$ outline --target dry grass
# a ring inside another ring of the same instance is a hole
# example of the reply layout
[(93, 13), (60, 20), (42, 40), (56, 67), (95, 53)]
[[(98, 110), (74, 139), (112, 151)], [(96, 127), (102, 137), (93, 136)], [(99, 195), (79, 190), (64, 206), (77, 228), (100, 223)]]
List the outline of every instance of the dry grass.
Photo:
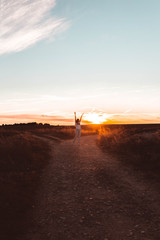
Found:
[(42, 168), (45, 164), (45, 160), (44, 156), (48, 150), (47, 145), (43, 143), (36, 139), (28, 133), (16, 133), (15, 131), (15, 134), (8, 136), (4, 136), (4, 135), (0, 137), (0, 146), (1, 166), (0, 171), (24, 171), (37, 170)]
[[(32, 130), (33, 133), (40, 136), (47, 136), (56, 137), (62, 139), (73, 139), (75, 135), (75, 127), (73, 126), (59, 126), (57, 127), (53, 127), (43, 128)], [(93, 134), (97, 134), (97, 130), (95, 126), (91, 125), (89, 126), (82, 126), (81, 131), (81, 135), (84, 136)]]
[(124, 163), (134, 167), (136, 169), (145, 172), (150, 178), (159, 177), (160, 165), (160, 135), (159, 126), (155, 125), (147, 126), (141, 125), (133, 126), (126, 126), (108, 127), (104, 127), (100, 129), (99, 134), (99, 139), (98, 143), (104, 151), (108, 151), (113, 154), (118, 155), (119, 159)]
[(1, 191), (0, 200), (0, 206), (1, 210), (0, 225), (1, 225), (0, 232), (1, 239), (17, 239), (23, 232), (27, 227), (29, 223), (29, 214), (34, 204), (34, 196), (37, 188), (39, 184), (41, 172), (47, 164), (49, 159), (49, 147), (41, 140), (37, 140), (29, 133), (12, 130), (10, 131), (2, 129), (0, 131), (0, 166), (1, 164), (0, 173), (0, 193)]

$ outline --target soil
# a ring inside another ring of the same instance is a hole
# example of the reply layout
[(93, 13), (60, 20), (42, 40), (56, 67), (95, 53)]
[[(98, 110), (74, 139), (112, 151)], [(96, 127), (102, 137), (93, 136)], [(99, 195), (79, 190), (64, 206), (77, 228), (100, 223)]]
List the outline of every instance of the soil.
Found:
[(160, 209), (159, 205), (160, 195), (157, 186), (143, 178), (143, 175), (126, 166), (122, 165), (120, 161), (111, 155), (104, 152), (96, 145), (97, 135), (81, 137), (81, 144), (75, 143), (74, 145), (71, 140), (56, 142), (52, 139), (44, 139), (50, 144), (52, 151), (52, 156), (48, 166), (44, 169), (36, 196), (35, 203), (32, 210), (32, 218), (30, 224), (30, 228), (22, 239), (27, 240), (126, 240), (130, 239), (143, 240), (160, 240)]

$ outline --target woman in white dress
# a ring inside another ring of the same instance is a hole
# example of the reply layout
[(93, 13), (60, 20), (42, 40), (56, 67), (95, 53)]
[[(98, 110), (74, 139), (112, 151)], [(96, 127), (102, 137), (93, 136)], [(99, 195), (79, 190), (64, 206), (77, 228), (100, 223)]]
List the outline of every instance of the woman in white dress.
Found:
[(76, 119), (76, 112), (74, 112), (75, 118), (75, 124), (76, 128), (75, 135), (73, 142), (73, 144), (78, 136), (78, 141), (80, 145), (81, 128), (81, 125), (80, 125), (84, 112), (81, 116), (80, 119)]

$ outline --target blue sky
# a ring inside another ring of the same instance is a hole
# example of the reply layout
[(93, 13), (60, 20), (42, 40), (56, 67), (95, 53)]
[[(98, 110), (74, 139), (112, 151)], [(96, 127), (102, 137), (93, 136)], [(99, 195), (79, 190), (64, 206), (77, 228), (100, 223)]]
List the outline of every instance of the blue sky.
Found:
[[(121, 122), (126, 121), (159, 122), (160, 116), (159, 112), (160, 98), (160, 73), (159, 69), (160, 57), (160, 17), (159, 13), (160, 7), (160, 2), (156, 0), (137, 0), (133, 1), (127, 0), (94, 0), (87, 0), (83, 1), (77, 0), (57, 0), (11, 1), (1, 1), (0, 62), (0, 79), (1, 83), (0, 96), (1, 102), (0, 107), (1, 123), (8, 122), (38, 120), (55, 122), (55, 119), (62, 119), (62, 122), (73, 117), (73, 111), (89, 113), (94, 112), (101, 114), (111, 114), (106, 116), (111, 119), (119, 118)], [(40, 119), (42, 114), (46, 119)]]

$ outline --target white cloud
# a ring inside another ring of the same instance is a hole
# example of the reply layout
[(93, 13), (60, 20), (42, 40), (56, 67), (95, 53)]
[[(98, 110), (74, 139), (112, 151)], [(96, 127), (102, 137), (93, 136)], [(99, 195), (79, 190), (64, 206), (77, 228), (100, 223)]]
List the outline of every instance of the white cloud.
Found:
[(37, 42), (43, 39), (49, 38), (53, 38), (56, 34), (67, 29), (69, 23), (64, 19), (51, 16), (50, 12), (56, 4), (56, 0), (33, 0), (35, 1), (27, 0), (1, 0), (0, 11), (0, 54), (10, 53), (13, 52), (17, 52), (27, 48), (31, 46)]

